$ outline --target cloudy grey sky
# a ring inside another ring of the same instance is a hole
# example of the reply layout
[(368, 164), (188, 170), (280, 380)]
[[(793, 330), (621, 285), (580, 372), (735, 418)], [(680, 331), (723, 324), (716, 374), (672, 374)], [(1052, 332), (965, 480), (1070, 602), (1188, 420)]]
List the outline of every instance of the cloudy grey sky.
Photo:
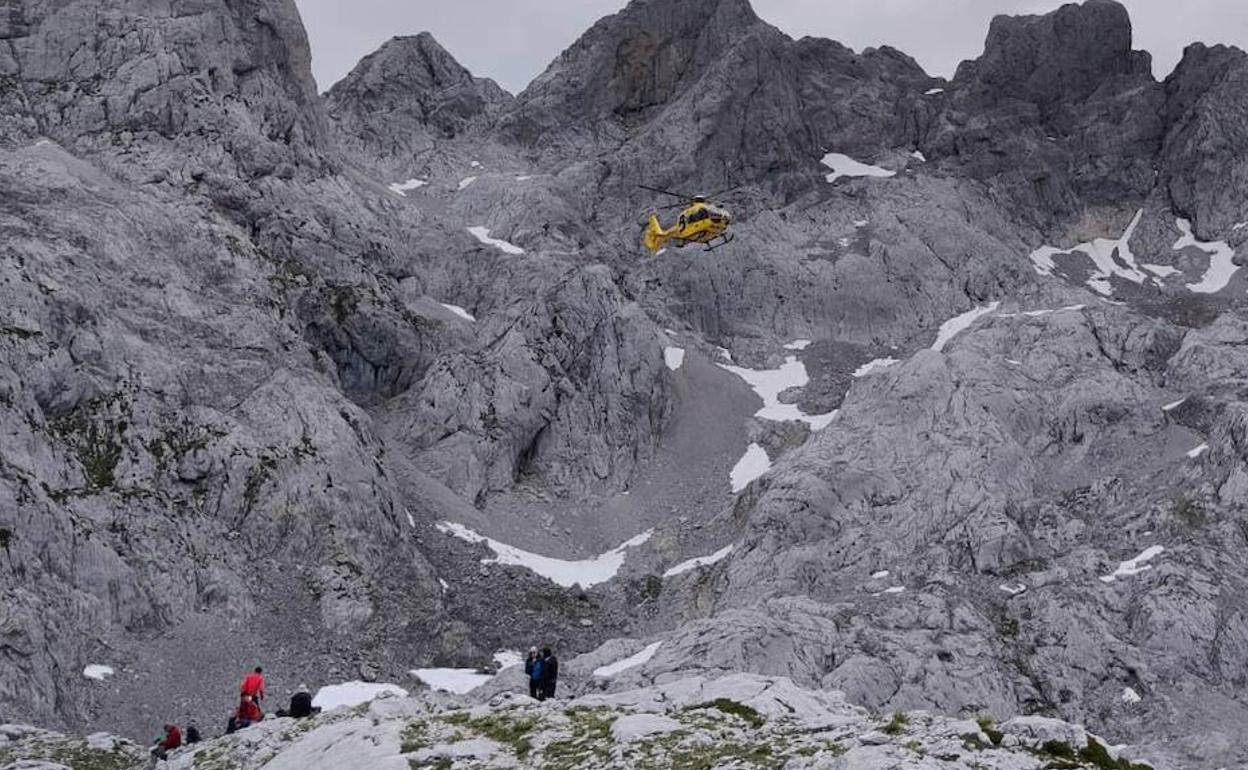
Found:
[[(429, 31), (474, 74), (493, 78), (510, 91), (518, 92), (596, 19), (622, 8), (627, 0), (296, 0), (311, 37), (316, 78), (323, 91), (344, 75), (357, 61), (392, 36)], [(912, 54), (931, 74), (949, 76), (959, 61), (979, 55), (990, 18), (999, 13), (1037, 13), (1059, 6), (1057, 0), (752, 0), (758, 14), (795, 38), (807, 35), (833, 38), (857, 50), (886, 43)], [(1165, 77), (1177, 62), (1184, 45), (1197, 40), (1248, 47), (1248, 0), (1124, 0), (1134, 19), (1135, 45), (1153, 52), (1155, 75)]]

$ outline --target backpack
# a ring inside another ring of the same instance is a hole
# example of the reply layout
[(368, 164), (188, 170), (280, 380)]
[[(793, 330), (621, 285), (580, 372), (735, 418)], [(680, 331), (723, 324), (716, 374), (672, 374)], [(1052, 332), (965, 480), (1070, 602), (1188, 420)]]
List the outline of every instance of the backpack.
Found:
[(200, 742), (202, 739), (197, 727), (192, 725), (186, 727), (185, 738), (185, 743), (191, 744)]

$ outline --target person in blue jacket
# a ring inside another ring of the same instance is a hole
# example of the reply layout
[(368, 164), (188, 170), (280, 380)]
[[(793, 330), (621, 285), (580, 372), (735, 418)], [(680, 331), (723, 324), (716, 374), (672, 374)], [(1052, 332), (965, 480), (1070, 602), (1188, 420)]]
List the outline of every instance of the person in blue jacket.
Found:
[(541, 660), (536, 647), (531, 647), (525, 662), (525, 671), (529, 678), (529, 684), (530, 696), (535, 699), (540, 699), (541, 671)]

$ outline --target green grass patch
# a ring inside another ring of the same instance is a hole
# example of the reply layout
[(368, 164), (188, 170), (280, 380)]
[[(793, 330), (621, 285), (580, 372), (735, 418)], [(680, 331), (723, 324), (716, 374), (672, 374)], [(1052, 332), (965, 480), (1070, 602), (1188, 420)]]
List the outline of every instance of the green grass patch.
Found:
[(896, 711), (892, 716), (890, 720), (881, 730), (886, 734), (896, 736), (900, 735), (904, 733), (909, 723), (909, 719), (907, 713), (900, 711)]
[(691, 706), (686, 710), (705, 709), (715, 709), (723, 713), (740, 718), (756, 729), (763, 726), (766, 722), (766, 718), (761, 715), (757, 710), (745, 704), (726, 698), (718, 698), (711, 701)]

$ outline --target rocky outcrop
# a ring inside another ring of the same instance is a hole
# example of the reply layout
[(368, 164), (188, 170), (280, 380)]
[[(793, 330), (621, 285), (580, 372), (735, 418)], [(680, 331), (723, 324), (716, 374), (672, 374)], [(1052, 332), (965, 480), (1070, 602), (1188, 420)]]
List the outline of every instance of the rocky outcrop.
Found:
[(1233, 48), (1195, 44), (1187, 49), (1178, 67), (1166, 81), (1167, 111), (1171, 126), (1163, 153), (1164, 184), (1176, 210), (1191, 219), (1197, 232), (1207, 240), (1221, 240), (1234, 233), (1234, 226), (1248, 221), (1248, 197), (1244, 192), (1248, 174), (1248, 156), (1245, 152), (1245, 122), (1248, 118), (1248, 105), (1243, 97), (1248, 90), (1248, 54)]
[(341, 146), (380, 164), (381, 170), (398, 178), (427, 162), (441, 142), (483, 131), (497, 114), (511, 104), (512, 98), (491, 80), (475, 78), (426, 32), (414, 37), (396, 37), (359, 63), (356, 68), (326, 93), (325, 104)]
[[(996, 726), (991, 720), (954, 720), (921, 713), (897, 713), (881, 719), (845, 703), (837, 694), (804, 690), (785, 679), (736, 675), (719, 678), (683, 678), (656, 686), (608, 695), (589, 695), (567, 703), (538, 703), (513, 693), (474, 706), (422, 693), (410, 698), (384, 696), (355, 708), (341, 708), (307, 720), (270, 719), (234, 734), (173, 752), (167, 764), (177, 770), (250, 770), (264, 766), (330, 770), (354, 761), (378, 768), (406, 768), (470, 763), (481, 768), (536, 768), (564, 765), (588, 768), (678, 768), (694, 766), (784, 767), (799, 770), (850, 768), (882, 770), (931, 756), (950, 769), (1037, 770), (1059, 763), (1072, 769), (1107, 767), (1150, 770), (1076, 725), (1035, 717), (1022, 717)], [(39, 763), (80, 756), (92, 761), (137, 762), (139, 750), (104, 735), (83, 740), (10, 725), (0, 751), (23, 759), (31, 770), (51, 770), (61, 765)]]

